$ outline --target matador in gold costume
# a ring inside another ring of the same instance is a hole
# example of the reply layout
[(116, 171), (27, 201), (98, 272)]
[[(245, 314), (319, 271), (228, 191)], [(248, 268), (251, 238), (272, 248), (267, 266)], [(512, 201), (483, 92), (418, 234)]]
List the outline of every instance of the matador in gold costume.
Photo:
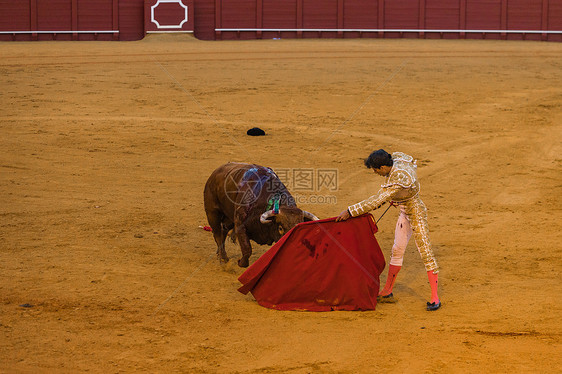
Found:
[(395, 240), (392, 249), (387, 280), (384, 288), (378, 294), (383, 300), (393, 297), (392, 291), (396, 277), (402, 266), (404, 253), (409, 239), (413, 235), (417, 247), (427, 272), (431, 288), (431, 302), (427, 302), (427, 310), (437, 310), (442, 306), (437, 293), (438, 279), (438, 266), (431, 247), (427, 218), (427, 208), (419, 196), (420, 186), (416, 172), (416, 162), (413, 157), (397, 151), (391, 155), (382, 149), (374, 152), (365, 160), (365, 165), (376, 173), (386, 178), (378, 193), (356, 204), (349, 206), (347, 210), (341, 213), (336, 220), (339, 221), (358, 216), (380, 207), (385, 203), (391, 203), (399, 207), (400, 212), (395, 231)]

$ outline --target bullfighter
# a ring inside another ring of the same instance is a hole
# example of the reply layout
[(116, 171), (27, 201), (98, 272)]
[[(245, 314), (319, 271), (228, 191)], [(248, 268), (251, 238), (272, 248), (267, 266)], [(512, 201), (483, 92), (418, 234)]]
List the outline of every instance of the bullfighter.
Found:
[(392, 248), (388, 274), (385, 286), (379, 293), (379, 297), (383, 300), (393, 298), (392, 292), (397, 275), (402, 266), (404, 253), (408, 242), (412, 234), (428, 275), (431, 291), (431, 301), (427, 303), (427, 310), (432, 311), (440, 308), (441, 304), (438, 294), (438, 266), (430, 244), (427, 216), (427, 208), (419, 196), (420, 186), (416, 173), (417, 165), (413, 157), (400, 152), (388, 153), (382, 149), (380, 149), (371, 153), (364, 163), (367, 168), (371, 168), (377, 174), (386, 178), (378, 193), (356, 204), (350, 206), (337, 217), (336, 221), (340, 221), (366, 213), (372, 210), (380, 208), (384, 203), (388, 202), (398, 207), (400, 211), (395, 230), (395, 240)]

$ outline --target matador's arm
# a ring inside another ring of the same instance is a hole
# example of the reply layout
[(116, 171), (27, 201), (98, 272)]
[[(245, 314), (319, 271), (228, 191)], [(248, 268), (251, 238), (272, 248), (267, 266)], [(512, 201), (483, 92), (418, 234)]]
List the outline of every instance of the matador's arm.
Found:
[(392, 201), (395, 195), (403, 189), (400, 185), (393, 184), (389, 186), (381, 187), (378, 193), (356, 204), (349, 206), (348, 209), (349, 213), (354, 217), (361, 215), (375, 209), (377, 209), (385, 203), (385, 202)]

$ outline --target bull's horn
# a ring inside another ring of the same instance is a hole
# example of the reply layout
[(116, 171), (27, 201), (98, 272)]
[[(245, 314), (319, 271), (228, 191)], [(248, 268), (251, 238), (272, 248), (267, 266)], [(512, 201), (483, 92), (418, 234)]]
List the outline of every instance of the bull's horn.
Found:
[(313, 214), (309, 212), (303, 210), (303, 213), (304, 217), (314, 221), (316, 221), (320, 219)]
[(264, 224), (269, 224), (273, 222), (269, 219), (269, 218), (276, 215), (277, 214), (273, 211), (275, 210), (269, 210), (267, 211), (261, 215), (260, 220), (260, 222)]

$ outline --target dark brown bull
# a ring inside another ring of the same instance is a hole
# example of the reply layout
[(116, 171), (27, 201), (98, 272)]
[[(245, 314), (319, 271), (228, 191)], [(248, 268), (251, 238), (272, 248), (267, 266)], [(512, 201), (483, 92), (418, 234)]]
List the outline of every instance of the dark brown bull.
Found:
[(288, 231), (297, 224), (304, 221), (318, 220), (313, 214), (299, 209), (290, 193), (274, 172), (269, 168), (253, 164), (239, 163), (228, 163), (216, 169), (209, 178), (205, 186), (204, 195), (204, 204), (208, 222), (212, 229), (217, 248), (217, 255), (222, 262), (228, 262), (228, 257), (225, 250), (225, 241), (229, 231), (233, 229), (232, 238), (237, 240), (241, 248), (242, 256), (238, 263), (239, 267), (247, 267), (252, 251), (250, 239), (261, 245), (266, 244), (270, 245), (278, 240)]

